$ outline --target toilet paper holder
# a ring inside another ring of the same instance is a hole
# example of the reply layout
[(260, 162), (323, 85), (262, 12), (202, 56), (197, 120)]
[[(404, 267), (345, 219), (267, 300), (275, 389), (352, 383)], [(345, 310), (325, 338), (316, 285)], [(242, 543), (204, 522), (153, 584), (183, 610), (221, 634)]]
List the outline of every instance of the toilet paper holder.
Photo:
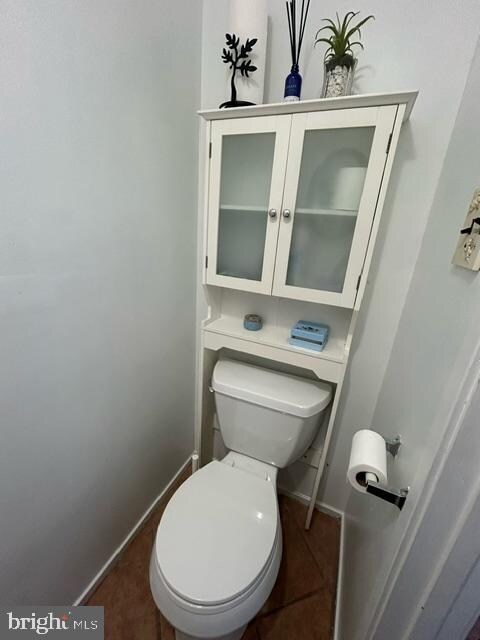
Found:
[(369, 480), (366, 484), (366, 492), (376, 496), (398, 507), (399, 511), (403, 509), (409, 489), (409, 487), (398, 490), (382, 485), (380, 483)]
[(398, 435), (393, 438), (394, 439), (385, 438), (385, 442), (387, 451), (394, 457), (397, 455), (399, 450), (402, 443), (401, 437), (402, 436)]
[[(409, 487), (398, 490), (388, 487), (369, 479), (366, 483), (366, 492), (376, 496), (398, 507), (399, 510), (402, 510), (406, 500), (409, 491)], [(387, 451), (395, 458), (402, 443), (400, 435), (398, 435), (392, 439), (385, 438), (385, 443)]]

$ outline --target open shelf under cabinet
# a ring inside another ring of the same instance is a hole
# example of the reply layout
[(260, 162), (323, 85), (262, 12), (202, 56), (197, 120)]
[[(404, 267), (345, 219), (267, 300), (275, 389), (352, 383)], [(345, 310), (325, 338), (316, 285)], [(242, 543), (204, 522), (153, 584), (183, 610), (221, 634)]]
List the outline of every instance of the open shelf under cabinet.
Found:
[(277, 326), (265, 324), (260, 331), (250, 331), (243, 328), (242, 320), (237, 317), (221, 316), (204, 324), (204, 343), (206, 348), (217, 350), (223, 347), (245, 352), (314, 371), (319, 378), (330, 381), (336, 382), (340, 379), (346, 358), (345, 347), (345, 339), (331, 337), (323, 351), (318, 352), (293, 346), (288, 343), (289, 328), (284, 326)]

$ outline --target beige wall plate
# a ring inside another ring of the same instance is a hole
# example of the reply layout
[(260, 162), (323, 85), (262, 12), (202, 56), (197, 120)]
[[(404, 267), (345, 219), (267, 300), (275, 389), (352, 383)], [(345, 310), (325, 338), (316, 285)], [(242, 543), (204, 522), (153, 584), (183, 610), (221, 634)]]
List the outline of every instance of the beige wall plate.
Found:
[(480, 217), (480, 189), (477, 189), (474, 194), (462, 229), (471, 229), (469, 233), (460, 233), (456, 249), (452, 261), (455, 265), (472, 270), (476, 271), (480, 270), (480, 224), (472, 222), (476, 219)]

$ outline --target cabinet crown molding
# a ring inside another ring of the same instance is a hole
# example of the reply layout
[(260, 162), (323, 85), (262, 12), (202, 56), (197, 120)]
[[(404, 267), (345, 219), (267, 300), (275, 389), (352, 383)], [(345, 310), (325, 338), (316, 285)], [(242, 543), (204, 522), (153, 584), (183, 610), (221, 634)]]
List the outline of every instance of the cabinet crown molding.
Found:
[(275, 103), (225, 109), (201, 110), (197, 114), (208, 121), (271, 115), (278, 115), (341, 109), (352, 109), (357, 108), (406, 104), (403, 122), (408, 121), (419, 91), (406, 91), (404, 92), (394, 92), (379, 94), (366, 94), (346, 96), (334, 98), (328, 98)]

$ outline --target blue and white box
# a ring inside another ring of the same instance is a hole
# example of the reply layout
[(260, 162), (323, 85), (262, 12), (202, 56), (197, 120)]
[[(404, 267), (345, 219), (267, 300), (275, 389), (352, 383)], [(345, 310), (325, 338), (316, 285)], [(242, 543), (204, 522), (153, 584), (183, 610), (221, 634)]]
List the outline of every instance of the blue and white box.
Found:
[(324, 349), (327, 343), (329, 334), (329, 328), (327, 325), (315, 322), (310, 322), (301, 320), (295, 324), (291, 331), (291, 335), (288, 340), (291, 345), (320, 352)]

